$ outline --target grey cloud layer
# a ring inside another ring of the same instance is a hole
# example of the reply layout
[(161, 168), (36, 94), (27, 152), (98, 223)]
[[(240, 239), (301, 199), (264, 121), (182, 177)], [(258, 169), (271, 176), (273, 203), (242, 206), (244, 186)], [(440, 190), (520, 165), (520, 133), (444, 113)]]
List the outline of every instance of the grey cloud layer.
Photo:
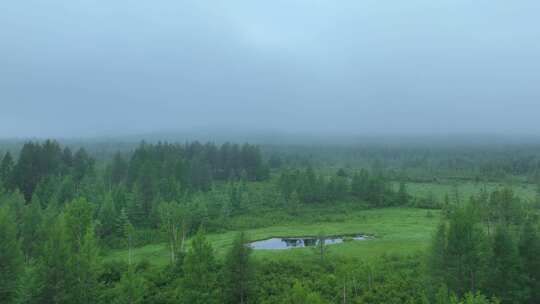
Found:
[(28, 1), (4, 1), (0, 6), (0, 136), (77, 136), (196, 128), (208, 126), (229, 126), (302, 132), (333, 132), (350, 134), (372, 132), (539, 132), (537, 116), (540, 111), (540, 22), (537, 17), (539, 1), (430, 1), (426, 0), (396, 1), (310, 1), (306, 0), (254, 1), (175, 1), (32, 0)]

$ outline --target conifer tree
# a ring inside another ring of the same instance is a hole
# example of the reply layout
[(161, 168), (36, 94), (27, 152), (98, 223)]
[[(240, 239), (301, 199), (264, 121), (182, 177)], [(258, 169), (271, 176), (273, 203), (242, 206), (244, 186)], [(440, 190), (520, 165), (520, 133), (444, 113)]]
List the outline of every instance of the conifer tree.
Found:
[(115, 286), (115, 304), (134, 304), (145, 303), (144, 298), (147, 288), (147, 284), (143, 276), (135, 272), (134, 266), (129, 266), (127, 271), (123, 274), (121, 279), (119, 283)]
[(482, 229), (479, 224), (471, 205), (457, 209), (451, 216), (447, 233), (446, 268), (447, 285), (451, 291), (455, 292), (460, 296), (470, 291), (474, 292), (481, 287), (484, 277), (486, 265), (487, 249), (487, 239)]
[(217, 268), (212, 247), (201, 230), (200, 230), (193, 239), (191, 243), (191, 247), (184, 259), (184, 275), (181, 286), (182, 303), (191, 304), (208, 304), (219, 303), (219, 296), (217, 280)]
[(252, 249), (247, 245), (248, 241), (246, 234), (244, 232), (240, 232), (234, 241), (232, 247), (228, 253), (225, 260), (224, 271), (225, 295), (227, 303), (236, 304), (238, 303), (243, 304), (250, 302), (254, 272), (253, 265), (250, 259)]
[(72, 270), (74, 273), (74, 280), (71, 292), (73, 295), (72, 299), (79, 304), (89, 304), (96, 303), (99, 295), (100, 287), (98, 280), (98, 276), (101, 268), (101, 264), (99, 248), (95, 239), (94, 232), (92, 228), (86, 230), (80, 251), (73, 255), (72, 266)]
[(17, 237), (17, 231), (15, 223), (7, 207), (2, 207), (0, 210), (0, 303), (12, 303), (15, 297), (18, 277), (20, 277), (23, 272), (23, 257)]
[(529, 296), (526, 302), (529, 303), (540, 303), (540, 236), (534, 226), (529, 221), (524, 225), (519, 242), (519, 253), (521, 261), (521, 270), (525, 276), (525, 285), (529, 292)]
[(21, 229), (22, 247), (25, 257), (27, 264), (31, 258), (36, 257), (41, 244), (43, 239), (42, 228), (42, 210), (40, 200), (38, 196), (34, 193), (31, 203), (25, 207), (21, 225)]
[(70, 298), (70, 290), (72, 286), (72, 274), (69, 261), (72, 259), (72, 252), (65, 226), (64, 216), (60, 215), (49, 225), (47, 225), (46, 238), (37, 266), (38, 285), (41, 286), (38, 293), (39, 303), (66, 303)]
[(118, 217), (118, 213), (115, 206), (111, 193), (105, 194), (105, 199), (103, 203), (100, 207), (98, 215), (98, 219), (100, 223), (100, 231), (99, 233), (101, 237), (106, 237), (114, 235), (116, 229), (116, 225)]
[(516, 245), (510, 233), (506, 227), (498, 226), (494, 235), (492, 252), (489, 267), (490, 272), (488, 286), (491, 293), (499, 298), (505, 303), (514, 303), (521, 302), (523, 295), (523, 290), (520, 285), (522, 281), (522, 276), (520, 273), (519, 257)]

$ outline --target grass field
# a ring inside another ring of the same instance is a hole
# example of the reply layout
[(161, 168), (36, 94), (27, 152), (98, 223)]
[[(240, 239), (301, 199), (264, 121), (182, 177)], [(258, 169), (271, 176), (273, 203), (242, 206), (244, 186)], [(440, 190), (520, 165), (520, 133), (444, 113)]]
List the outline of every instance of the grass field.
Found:
[[(422, 209), (406, 208), (387, 208), (355, 211), (343, 222), (323, 222), (312, 224), (298, 224), (282, 225), (256, 229), (246, 231), (252, 241), (275, 237), (316, 235), (321, 231), (328, 235), (353, 234), (359, 233), (373, 235), (375, 239), (364, 241), (355, 241), (329, 246), (329, 254), (345, 257), (363, 257), (367, 258), (376, 257), (385, 254), (403, 254), (414, 253), (425, 250), (428, 245), (439, 218), (438, 211), (430, 211)], [(156, 265), (165, 265), (168, 261), (169, 256), (164, 244), (156, 244), (133, 249), (133, 257), (136, 262), (145, 259)], [(254, 251), (254, 257), (258, 259), (303, 258), (316, 255), (311, 248), (298, 248), (286, 250), (260, 250)], [(225, 253), (230, 246), (237, 232), (233, 231), (219, 234), (209, 234), (208, 238), (220, 259)], [(106, 260), (116, 259), (127, 260), (127, 250), (119, 250), (108, 253)]]
[[(362, 257), (369, 258), (379, 256), (383, 254), (405, 254), (418, 252), (426, 249), (436, 226), (439, 220), (438, 211), (412, 208), (393, 208), (357, 210), (347, 205), (337, 206), (319, 210), (313, 208), (306, 211), (302, 218), (294, 219), (289, 219), (283, 223), (272, 225), (267, 227), (245, 230), (251, 240), (259, 240), (274, 237), (312, 236), (317, 234), (321, 231), (328, 235), (353, 234), (365, 234), (374, 235), (374, 240), (347, 242), (329, 247), (329, 254), (347, 257)], [(484, 187), (489, 191), (505, 185), (496, 183), (476, 183), (472, 182), (442, 183), (407, 183), (407, 189), (410, 194), (417, 197), (425, 197), (432, 195), (438, 200), (442, 202), (446, 194), (454, 195), (456, 187), (461, 198), (465, 200), (472, 195), (477, 194)], [(133, 257), (136, 262), (145, 259), (156, 265), (164, 265), (168, 262), (169, 256), (165, 244), (153, 244), (133, 249)], [(315, 255), (311, 248), (298, 248), (286, 250), (256, 250), (253, 257), (263, 259), (284, 259), (304, 258)], [(219, 258), (223, 257), (238, 231), (230, 231), (223, 233), (209, 234), (208, 237)], [(536, 195), (536, 186), (528, 184), (519, 184), (512, 187), (518, 196), (527, 200), (533, 200)], [(127, 261), (127, 250), (115, 250), (106, 255), (107, 260), (119, 259)], [(251, 221), (258, 221), (255, 216)]]
[[(406, 184), (408, 192), (412, 195), (418, 197), (427, 197), (431, 194), (439, 201), (443, 201), (446, 194), (450, 196), (454, 195), (456, 188), (462, 200), (463, 199), (467, 199), (472, 195), (478, 194), (484, 186), (490, 192), (497, 188), (506, 186), (502, 183), (486, 183), (464, 182), (455, 183), (447, 182), (442, 182), (440, 183), (408, 183)], [(532, 200), (536, 198), (536, 185), (522, 183), (521, 184), (511, 185), (511, 187), (517, 195), (523, 199)], [(397, 188), (398, 184), (393, 185)]]

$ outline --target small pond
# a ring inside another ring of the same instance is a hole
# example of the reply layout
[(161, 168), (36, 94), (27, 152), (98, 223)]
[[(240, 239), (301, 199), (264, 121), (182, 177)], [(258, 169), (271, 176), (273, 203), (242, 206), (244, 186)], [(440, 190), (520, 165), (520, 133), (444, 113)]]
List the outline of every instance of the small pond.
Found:
[[(289, 237), (287, 238), (269, 238), (269, 239), (252, 242), (250, 243), (250, 247), (256, 250), (279, 250), (297, 248), (316, 246), (320, 240), (314, 237)], [(337, 244), (349, 241), (356, 241), (367, 240), (371, 238), (364, 235), (355, 235), (353, 236), (331, 236), (324, 239), (325, 245), (330, 245)]]

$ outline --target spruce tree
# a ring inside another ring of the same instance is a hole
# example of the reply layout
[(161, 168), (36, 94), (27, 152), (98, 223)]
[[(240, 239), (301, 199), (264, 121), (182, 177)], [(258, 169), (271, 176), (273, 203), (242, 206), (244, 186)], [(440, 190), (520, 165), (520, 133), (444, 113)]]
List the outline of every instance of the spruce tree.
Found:
[(502, 300), (503, 303), (520, 303), (524, 296), (523, 293), (524, 291), (521, 285), (522, 281), (522, 276), (520, 272), (520, 262), (517, 247), (510, 233), (506, 227), (499, 226), (494, 235), (492, 252), (489, 265), (490, 272), (488, 286), (491, 294)]
[(129, 266), (127, 271), (123, 274), (121, 279), (119, 283), (115, 286), (114, 290), (115, 298), (115, 304), (134, 304), (145, 303), (144, 298), (147, 288), (147, 284), (143, 276), (135, 272), (134, 266)]
[(235, 304), (240, 303), (240, 304), (249, 303), (251, 296), (254, 272), (253, 265), (250, 259), (252, 249), (247, 245), (248, 241), (246, 234), (244, 232), (240, 232), (234, 241), (232, 247), (226, 256), (224, 268), (224, 285), (225, 296), (227, 303)]
[(72, 270), (74, 273), (74, 280), (71, 292), (73, 294), (72, 298), (75, 303), (82, 304), (89, 304), (96, 303), (97, 301), (100, 289), (100, 285), (98, 281), (98, 277), (101, 267), (100, 252), (95, 238), (93, 229), (89, 228), (86, 232), (79, 252), (73, 255), (72, 266)]
[(529, 303), (540, 303), (540, 237), (537, 230), (535, 228), (529, 221), (524, 225), (519, 242), (519, 253), (521, 261), (521, 268), (526, 278), (525, 284), (529, 292), (529, 296), (526, 302)]
[(37, 266), (38, 285), (41, 286), (38, 295), (39, 303), (66, 303), (70, 298), (70, 292), (72, 285), (72, 280), (73, 276), (68, 262), (72, 260), (72, 253), (68, 235), (65, 228), (65, 223), (63, 215), (59, 215), (50, 225), (47, 225), (46, 238)]
[(9, 183), (11, 176), (12, 171), (14, 166), (14, 162), (12, 157), (10, 153), (8, 152), (7, 152), (2, 159), (0, 163), (0, 186), (3, 185), (7, 188), (10, 188), (11, 185)]
[(17, 239), (17, 231), (15, 223), (9, 211), (6, 207), (0, 208), (0, 303), (12, 303), (16, 294), (17, 280), (23, 272), (23, 255), (20, 249), (20, 245)]
[(212, 247), (201, 230), (200, 230), (193, 239), (191, 243), (191, 247), (184, 259), (184, 275), (181, 286), (181, 295), (182, 303), (191, 304), (208, 304), (219, 303), (219, 296), (217, 280), (217, 268)]
[(481, 287), (485, 274), (487, 249), (487, 239), (482, 229), (479, 224), (471, 205), (459, 208), (451, 216), (447, 236), (446, 264), (447, 269), (446, 274), (448, 287), (451, 291), (455, 292), (460, 296), (470, 291), (474, 292)]
[(112, 196), (109, 192), (105, 197), (105, 199), (103, 203), (100, 207), (98, 215), (98, 219), (100, 223), (100, 229), (99, 233), (101, 237), (108, 237), (113, 236), (115, 232), (118, 215)]
[(32, 259), (30, 258), (36, 257), (41, 244), (43, 240), (42, 227), (42, 210), (40, 200), (38, 196), (34, 193), (31, 203), (25, 207), (22, 219), (21, 228), (22, 247), (27, 263)]

